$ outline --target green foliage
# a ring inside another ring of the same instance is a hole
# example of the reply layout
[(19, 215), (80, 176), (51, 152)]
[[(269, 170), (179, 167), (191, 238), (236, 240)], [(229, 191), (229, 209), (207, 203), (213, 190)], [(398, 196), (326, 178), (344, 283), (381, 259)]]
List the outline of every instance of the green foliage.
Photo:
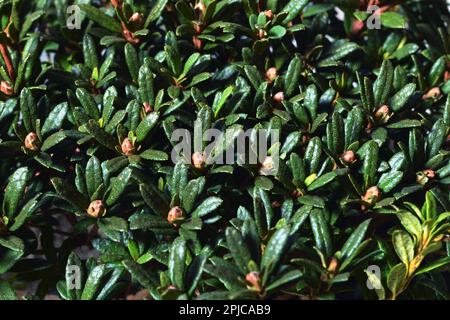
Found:
[[(197, 0), (31, 1), (0, 1), (0, 183), (2, 204), (0, 214), (0, 299), (41, 299), (56, 293), (65, 300), (122, 299), (141, 291), (150, 299), (449, 299), (450, 203), (450, 15), (445, 1), (380, 1), (381, 29), (367, 28), (372, 16), (366, 12), (369, 1), (257, 0)], [(173, 163), (170, 156), (177, 142), (170, 139), (177, 128), (186, 128), (195, 136), (210, 128), (226, 133), (211, 153), (220, 157), (242, 129), (275, 129), (280, 131), (280, 142), (270, 146), (269, 154), (280, 153), (279, 169), (274, 176), (264, 174), (265, 158), (258, 164), (207, 162), (200, 152), (193, 164)], [(74, 4), (80, 7), (80, 29), (70, 27), (74, 17), (66, 9)], [(16, 293), (33, 281), (38, 287), (26, 297)], [(73, 270), (77, 270), (79, 287), (73, 287)], [(379, 275), (369, 271), (377, 265)]]

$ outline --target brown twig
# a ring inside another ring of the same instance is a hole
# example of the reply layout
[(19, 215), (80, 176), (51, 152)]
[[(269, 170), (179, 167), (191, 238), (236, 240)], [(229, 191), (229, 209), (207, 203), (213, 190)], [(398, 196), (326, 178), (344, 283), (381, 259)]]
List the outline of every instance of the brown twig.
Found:
[(137, 45), (140, 43), (140, 39), (134, 36), (134, 35), (127, 27), (124, 22), (121, 22), (123, 36), (127, 42), (131, 43), (131, 44), (136, 46)]
[(13, 65), (7, 48), (5, 44), (4, 43), (0, 43), (0, 52), (6, 65), (9, 76), (12, 82), (13, 80), (14, 82), (15, 75)]

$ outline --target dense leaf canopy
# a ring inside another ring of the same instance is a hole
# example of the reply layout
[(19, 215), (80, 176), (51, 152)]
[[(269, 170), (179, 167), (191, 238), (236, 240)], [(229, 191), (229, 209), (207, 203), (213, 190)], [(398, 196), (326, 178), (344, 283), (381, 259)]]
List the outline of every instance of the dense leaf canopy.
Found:
[[(446, 1), (344, 0), (323, 1), (307, 0), (4, 0), (0, 2), (0, 184), (2, 205), (0, 215), (0, 299), (43, 299), (51, 295), (70, 300), (145, 298), (159, 299), (450, 299), (448, 287), (450, 208), (450, 16)], [(280, 136), (260, 163), (206, 162), (206, 141), (188, 163), (172, 161), (172, 153), (178, 142), (171, 137), (178, 128), (193, 133), (214, 129), (225, 134), (212, 150), (219, 157), (234, 144), (240, 131), (265, 129), (269, 143), (275, 130)], [(273, 176), (263, 171), (272, 166), (276, 154), (280, 160)]]

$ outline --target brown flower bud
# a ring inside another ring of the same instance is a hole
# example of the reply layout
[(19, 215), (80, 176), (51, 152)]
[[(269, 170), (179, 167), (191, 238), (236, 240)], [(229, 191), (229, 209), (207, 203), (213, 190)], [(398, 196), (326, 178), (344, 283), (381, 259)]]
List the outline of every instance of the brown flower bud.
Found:
[(387, 122), (391, 115), (391, 113), (390, 108), (386, 105), (382, 105), (382, 106), (378, 108), (375, 112), (374, 116), (376, 120), (380, 122), (385, 123)]
[(281, 206), (281, 203), (278, 201), (275, 201), (271, 202), (271, 207), (273, 208), (277, 208)]
[(295, 199), (300, 197), (304, 195), (302, 191), (298, 189), (295, 189), (291, 194), (294, 199), (295, 197)]
[(440, 88), (439, 87), (435, 87), (431, 89), (426, 93), (422, 97), (423, 100), (431, 98), (434, 99), (438, 98), (441, 94)]
[(201, 152), (194, 152), (192, 155), (192, 162), (193, 166), (197, 169), (203, 169), (205, 166), (206, 159), (205, 155)]
[(450, 80), (450, 71), (445, 71), (444, 74), (444, 81), (446, 81)]
[(202, 40), (195, 36), (193, 36), (192, 39), (193, 44), (195, 48), (195, 49), (199, 50), (203, 49), (202, 48), (203, 43)]
[(351, 150), (348, 150), (344, 152), (341, 157), (342, 161), (346, 164), (350, 164), (355, 162), (356, 160), (356, 156), (355, 152)]
[(198, 23), (194, 23), (193, 25), (194, 31), (198, 34), (200, 34), (202, 29), (200, 24)]
[(36, 133), (32, 132), (30, 132), (25, 138), (24, 144), (26, 149), (30, 150), (35, 151), (39, 150), (41, 144), (39, 138)]
[(265, 38), (266, 34), (264, 30), (263, 29), (259, 29), (258, 32), (258, 37), (261, 39)]
[(381, 195), (381, 192), (377, 186), (372, 186), (366, 190), (366, 192), (362, 198), (361, 197), (362, 200), (370, 205), (372, 205), (376, 203), (379, 199)]
[(138, 30), (142, 28), (144, 22), (144, 18), (142, 14), (137, 12), (136, 12), (130, 17), (129, 22), (130, 26), (133, 31), (134, 31)]
[(265, 10), (264, 13), (267, 18), (267, 19), (271, 20), (273, 17), (273, 12), (270, 10)]
[(283, 101), (284, 101), (284, 92), (280, 91), (281, 92), (277, 92), (273, 97), (273, 100), (277, 103), (279, 104), (280, 103)]
[(365, 25), (363, 21), (357, 20), (355, 20), (352, 24), (352, 28), (351, 32), (353, 35), (357, 35), (358, 34), (363, 30), (364, 26)]
[(328, 266), (327, 271), (331, 273), (335, 273), (337, 271), (338, 265), (339, 264), (337, 259), (334, 257), (332, 257)]
[(135, 148), (131, 139), (127, 137), (127, 138), (124, 139), (121, 145), (122, 153), (128, 156), (133, 154), (135, 150)]
[(106, 212), (106, 208), (105, 205), (102, 200), (95, 200), (91, 202), (87, 210), (86, 210), (88, 215), (92, 217), (97, 218), (104, 216)]
[(129, 22), (138, 24), (142, 24), (143, 20), (143, 15), (140, 13), (136, 12), (130, 17)]
[(427, 176), (427, 177), (431, 179), (435, 178), (436, 174), (434, 170), (430, 169), (427, 169), (422, 172)]
[(204, 5), (203, 1), (199, 1), (194, 7), (194, 9), (200, 13), (200, 16), (204, 16), (205, 12), (206, 14), (206, 8), (207, 10), (205, 3)]
[(115, 8), (119, 6), (119, 8), (122, 4), (122, 0), (111, 0), (111, 3)]
[(167, 219), (168, 222), (172, 224), (176, 224), (176, 220), (180, 220), (180, 219), (184, 218), (184, 213), (182, 208), (178, 206), (172, 207), (168, 214)]
[(251, 283), (251, 288), (256, 290), (257, 291), (261, 291), (260, 282), (260, 276), (258, 272), (252, 271), (247, 274), (245, 279), (250, 285)]
[(144, 109), (147, 114), (153, 112), (153, 108), (152, 107), (148, 102), (145, 102), (143, 103)]
[(277, 75), (277, 69), (274, 67), (268, 68), (265, 74), (266, 79), (270, 82), (272, 82), (276, 79)]
[(9, 96), (13, 95), (14, 91), (13, 88), (9, 82), (5, 81), (1, 81), (0, 86), (0, 91), (7, 96)]

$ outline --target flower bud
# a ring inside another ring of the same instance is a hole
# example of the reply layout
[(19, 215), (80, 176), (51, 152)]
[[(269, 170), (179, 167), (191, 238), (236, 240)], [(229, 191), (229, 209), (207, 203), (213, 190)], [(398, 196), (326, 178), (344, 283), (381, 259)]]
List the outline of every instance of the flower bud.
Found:
[(130, 17), (129, 22), (135, 24), (139, 24), (139, 25), (143, 23), (143, 15), (140, 13), (136, 12)]
[(291, 196), (296, 199), (304, 195), (302, 191), (298, 189), (294, 189), (296, 190), (292, 191)]
[(135, 12), (130, 18), (129, 22), (130, 24), (131, 30), (136, 31), (136, 30), (140, 30), (144, 24), (144, 17), (141, 13), (137, 12)]
[(355, 20), (352, 24), (352, 28), (351, 32), (353, 35), (357, 35), (358, 34), (363, 30), (364, 26), (365, 25), (363, 21), (357, 20)]
[(193, 36), (192, 39), (193, 44), (195, 48), (195, 49), (200, 50), (201, 50), (202, 46), (203, 45), (202, 40), (195, 36)]
[(172, 207), (168, 214), (167, 219), (168, 222), (172, 224), (175, 224), (176, 220), (179, 220), (183, 218), (184, 216), (183, 209), (178, 206)]
[(133, 154), (135, 150), (135, 148), (131, 139), (127, 137), (127, 138), (124, 139), (121, 145), (122, 153), (128, 156)]
[(111, 0), (111, 3), (116, 9), (119, 5), (119, 8), (122, 4), (122, 0)]
[(274, 67), (268, 68), (265, 74), (266, 79), (270, 82), (272, 82), (276, 79), (277, 75), (277, 69)]
[(332, 257), (328, 266), (327, 271), (331, 273), (335, 273), (337, 271), (338, 265), (338, 260), (334, 257)]
[(200, 12), (203, 16), (206, 12), (206, 5), (201, 1), (199, 1), (194, 7), (194, 9), (200, 11)]
[(258, 272), (252, 271), (247, 274), (245, 279), (250, 285), (251, 283), (251, 287), (257, 291), (261, 291), (260, 282), (260, 277)]
[(450, 71), (445, 71), (444, 74), (444, 81), (446, 81), (450, 80)]
[(193, 25), (194, 31), (198, 34), (202, 33), (201, 32), (201, 25), (198, 23), (194, 23)]
[(379, 199), (381, 195), (381, 192), (377, 186), (372, 186), (374, 187), (369, 187), (363, 197), (362, 195), (362, 200), (370, 205), (372, 205), (376, 203)]
[(356, 160), (356, 156), (355, 152), (351, 150), (348, 150), (344, 152), (341, 157), (342, 161), (346, 164), (351, 164), (355, 162)]
[(440, 88), (439, 87), (435, 87), (431, 89), (426, 93), (422, 97), (423, 100), (431, 98), (434, 99), (438, 98), (441, 94)]
[(427, 177), (431, 179), (435, 178), (436, 174), (434, 170), (430, 169), (427, 169), (422, 172), (427, 176)]
[(95, 200), (91, 202), (87, 210), (87, 214), (92, 217), (97, 218), (104, 216), (106, 212), (106, 208), (102, 200)]
[(9, 82), (5, 81), (1, 81), (0, 87), (0, 91), (7, 96), (9, 96), (13, 95), (14, 91), (13, 88)]
[(283, 100), (284, 102), (284, 92), (280, 91), (281, 92), (277, 92), (273, 97), (273, 100), (278, 104), (282, 102)]
[(131, 29), (135, 31), (136, 30), (138, 30), (142, 28), (144, 21), (143, 15), (140, 13), (136, 12), (130, 17), (129, 21)]
[(193, 166), (197, 169), (203, 169), (205, 166), (206, 158), (205, 160), (205, 155), (201, 152), (194, 152), (192, 155), (192, 162)]
[(273, 208), (277, 208), (281, 206), (281, 203), (278, 201), (275, 201), (271, 202), (271, 207)]
[(146, 112), (146, 114), (153, 112), (153, 108), (152, 107), (148, 102), (144, 102), (143, 104), (145, 112)]
[(265, 10), (264, 13), (267, 19), (271, 20), (273, 17), (273, 12), (270, 10)]
[(259, 29), (258, 33), (258, 37), (261, 39), (265, 38), (266, 33), (265, 32), (263, 29)]
[(27, 149), (32, 151), (36, 151), (39, 150), (41, 144), (39, 138), (36, 133), (32, 132), (30, 132), (25, 138), (24, 144)]
[(382, 123), (386, 123), (390, 117), (391, 116), (391, 112), (389, 107), (386, 105), (382, 105), (382, 106), (378, 108), (375, 112), (374, 116), (376, 120)]

